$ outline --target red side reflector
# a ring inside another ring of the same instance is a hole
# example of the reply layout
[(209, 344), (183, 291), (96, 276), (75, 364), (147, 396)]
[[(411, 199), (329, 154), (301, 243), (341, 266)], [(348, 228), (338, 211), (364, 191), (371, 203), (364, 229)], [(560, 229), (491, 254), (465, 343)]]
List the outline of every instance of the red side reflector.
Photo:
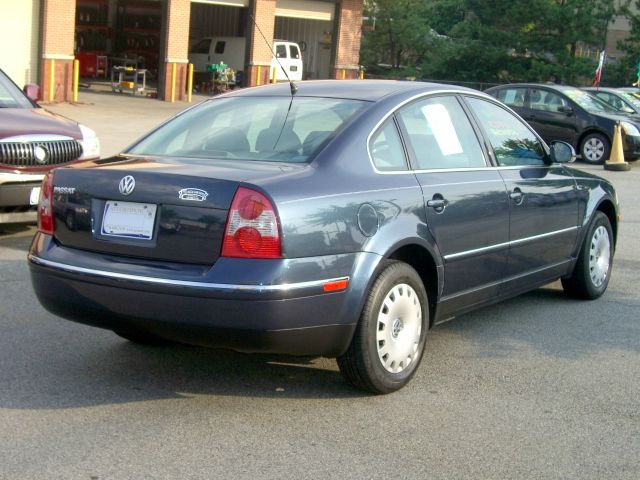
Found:
[(326, 292), (332, 292), (344, 290), (348, 287), (349, 281), (348, 279), (342, 279), (334, 281), (328, 282), (323, 285), (323, 290)]

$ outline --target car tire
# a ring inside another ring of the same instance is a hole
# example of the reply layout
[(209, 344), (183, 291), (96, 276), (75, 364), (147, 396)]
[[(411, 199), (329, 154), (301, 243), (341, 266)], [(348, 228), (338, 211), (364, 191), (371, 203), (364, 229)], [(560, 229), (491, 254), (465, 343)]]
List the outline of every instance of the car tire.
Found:
[(129, 341), (140, 345), (151, 346), (164, 346), (174, 344), (171, 341), (149, 334), (141, 332), (123, 331), (117, 330), (119, 331), (114, 331), (115, 334)]
[(391, 393), (405, 386), (416, 372), (423, 355), (429, 323), (428, 295), (420, 277), (414, 269), (406, 263), (392, 261), (386, 263), (375, 280), (369, 292), (355, 333), (347, 352), (337, 359), (339, 368), (345, 379), (358, 388), (377, 394)]
[(600, 165), (609, 159), (611, 148), (611, 142), (607, 137), (599, 133), (589, 133), (582, 141), (580, 148), (580, 152), (583, 162), (594, 165)]
[(592, 300), (598, 298), (605, 292), (610, 278), (614, 251), (613, 233), (609, 219), (604, 213), (597, 211), (594, 216), (583, 242), (573, 273), (570, 277), (562, 279), (563, 288), (566, 294), (575, 298)]

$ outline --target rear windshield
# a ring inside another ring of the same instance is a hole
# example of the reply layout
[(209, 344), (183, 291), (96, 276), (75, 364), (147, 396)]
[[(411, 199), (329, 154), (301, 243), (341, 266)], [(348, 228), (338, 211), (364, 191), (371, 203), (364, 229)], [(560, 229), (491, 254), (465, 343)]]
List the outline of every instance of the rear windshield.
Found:
[(329, 98), (287, 97), (232, 97), (207, 101), (170, 121), (129, 149), (128, 154), (178, 157), (183, 158), (219, 158), (300, 163), (308, 161), (342, 126), (366, 106), (369, 102)]

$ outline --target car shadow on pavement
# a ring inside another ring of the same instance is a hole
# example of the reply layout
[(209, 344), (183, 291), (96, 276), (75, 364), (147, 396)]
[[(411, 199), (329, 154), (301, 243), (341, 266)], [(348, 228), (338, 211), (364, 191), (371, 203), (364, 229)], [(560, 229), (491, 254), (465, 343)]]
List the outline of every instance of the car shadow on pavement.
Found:
[(473, 354), (479, 358), (493, 358), (506, 357), (524, 349), (561, 359), (573, 359), (587, 355), (596, 354), (603, 350), (614, 349), (632, 352), (640, 352), (640, 326), (637, 321), (637, 313), (640, 309), (640, 304), (611, 289), (597, 301), (587, 301), (568, 298), (563, 292), (558, 282), (503, 302), (467, 314), (436, 327), (433, 334), (443, 337), (461, 337), (467, 340), (472, 339), (475, 346)]
[[(166, 399), (188, 398), (199, 395), (286, 398), (346, 398), (369, 396), (350, 386), (340, 375), (335, 360), (322, 358), (286, 357), (271, 355), (245, 354), (229, 351), (177, 345), (155, 347), (136, 345), (111, 334), (82, 326), (76, 327), (90, 331), (76, 333), (76, 337), (67, 337), (67, 341), (58, 344), (54, 339), (43, 348), (29, 346), (43, 344), (42, 338), (30, 345), (24, 344), (17, 356), (1, 355), (0, 386), (0, 408), (19, 409), (59, 409)], [(28, 370), (31, 375), (11, 378), (12, 372)], [(19, 363), (29, 362), (28, 369)], [(98, 337), (98, 341), (92, 341), (92, 337)], [(78, 344), (84, 339), (86, 344)]]

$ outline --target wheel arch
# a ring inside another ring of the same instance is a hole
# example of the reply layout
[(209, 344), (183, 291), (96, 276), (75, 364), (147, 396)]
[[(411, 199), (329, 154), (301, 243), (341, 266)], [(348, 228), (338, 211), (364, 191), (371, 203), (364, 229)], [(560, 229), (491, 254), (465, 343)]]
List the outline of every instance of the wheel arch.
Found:
[(618, 223), (617, 212), (613, 203), (610, 199), (603, 199), (598, 205), (594, 211), (594, 212), (599, 211), (605, 214), (608, 218), (613, 232), (614, 239), (614, 247), (617, 242), (618, 227)]
[(415, 243), (411, 243), (399, 246), (390, 252), (385, 258), (389, 260), (396, 260), (406, 263), (416, 270), (422, 281), (428, 295), (429, 303), (429, 327), (433, 327), (436, 317), (436, 308), (441, 288), (440, 283), (442, 279), (439, 270), (438, 265), (432, 252), (422, 245)]

